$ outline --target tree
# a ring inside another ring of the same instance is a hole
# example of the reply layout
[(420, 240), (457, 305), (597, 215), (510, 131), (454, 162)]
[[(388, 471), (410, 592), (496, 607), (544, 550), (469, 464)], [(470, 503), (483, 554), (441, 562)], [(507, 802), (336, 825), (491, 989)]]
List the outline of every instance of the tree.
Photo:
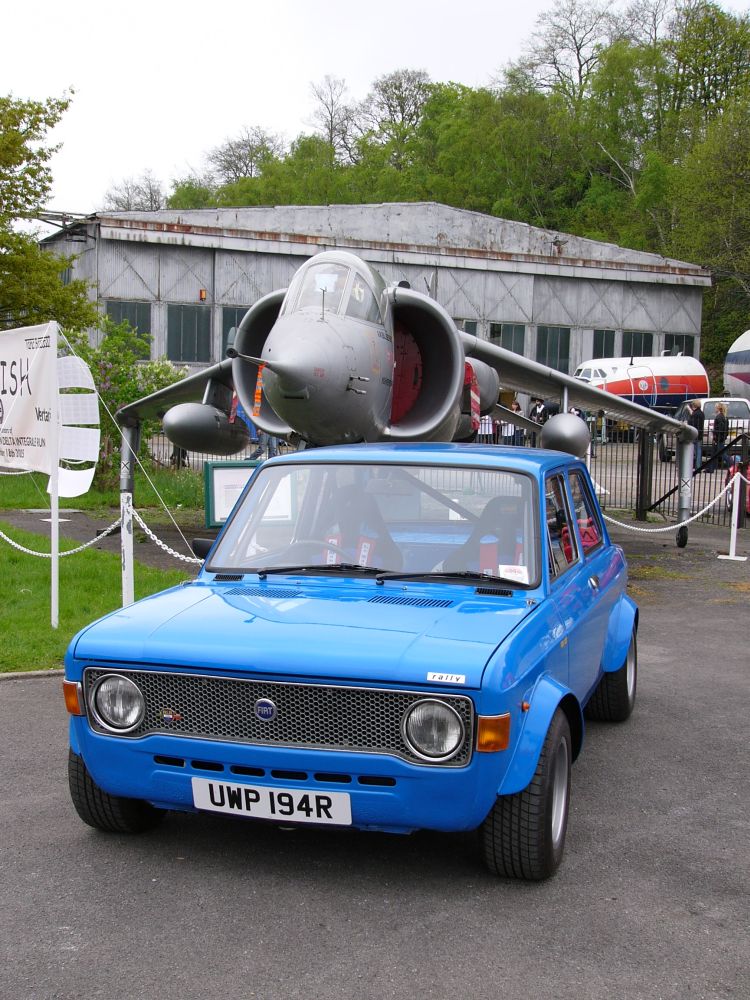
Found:
[(389, 147), (391, 164), (397, 169), (404, 169), (408, 161), (406, 150), (415, 135), (421, 120), (425, 105), (430, 96), (432, 84), (427, 72), (402, 69), (380, 77), (374, 82), (371, 92), (354, 113), (358, 131), (369, 140)]
[(605, 0), (556, 0), (551, 9), (540, 14), (528, 53), (521, 62), (542, 90), (561, 93), (571, 112), (576, 112), (587, 94), (590, 80), (598, 65), (602, 51), (625, 31), (625, 23)]
[(354, 107), (346, 102), (347, 88), (345, 80), (327, 75), (319, 84), (310, 84), (310, 90), (315, 101), (312, 122), (318, 133), (329, 145), (338, 159), (355, 160), (355, 144), (358, 132)]
[(253, 126), (249, 128), (244, 128), (236, 138), (227, 140), (221, 145), (210, 151), (207, 157), (208, 162), (213, 169), (220, 184), (230, 184), (245, 178), (258, 176), (265, 162), (283, 155), (285, 147), (284, 141), (280, 136), (267, 131), (259, 126)]
[[(68, 339), (77, 355), (87, 363), (91, 371), (101, 403), (101, 446), (95, 481), (101, 486), (114, 486), (119, 473), (121, 431), (112, 418), (120, 407), (176, 382), (187, 374), (187, 370), (178, 368), (165, 358), (150, 360), (150, 334), (131, 329), (127, 321), (115, 325), (106, 315), (101, 322), (103, 334), (98, 345), (92, 346), (85, 335), (69, 335)], [(150, 434), (156, 430), (156, 424), (143, 426), (141, 440), (144, 450)]]
[(150, 170), (145, 170), (139, 178), (127, 178), (109, 189), (105, 194), (103, 208), (110, 211), (156, 211), (164, 208), (166, 199), (161, 183)]
[(63, 284), (61, 277), (71, 263), (71, 258), (60, 258), (41, 250), (34, 235), (17, 231), (17, 222), (37, 218), (51, 187), (50, 158), (56, 149), (45, 145), (46, 133), (58, 123), (69, 104), (69, 98), (27, 101), (0, 96), (0, 329), (57, 320), (62, 326), (76, 328), (95, 324), (97, 315), (94, 305), (89, 301), (85, 282), (75, 281)]
[(168, 209), (181, 210), (200, 209), (216, 206), (217, 188), (212, 178), (207, 175), (203, 177), (196, 175), (186, 177), (172, 181), (172, 193), (168, 196), (166, 205)]

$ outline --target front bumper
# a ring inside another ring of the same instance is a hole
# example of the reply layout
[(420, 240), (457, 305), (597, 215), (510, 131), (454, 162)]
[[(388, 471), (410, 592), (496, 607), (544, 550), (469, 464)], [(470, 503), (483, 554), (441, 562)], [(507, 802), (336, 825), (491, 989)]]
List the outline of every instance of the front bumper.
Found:
[(389, 755), (251, 745), (155, 735), (135, 740), (93, 732), (85, 717), (71, 717), (70, 732), (71, 749), (82, 757), (95, 783), (110, 794), (145, 800), (160, 808), (193, 812), (192, 777), (199, 777), (282, 790), (300, 789), (312, 792), (346, 792), (350, 797), (353, 828), (405, 833), (421, 828), (447, 832), (472, 830), (479, 825), (493, 805), (513, 748), (497, 753), (474, 753), (470, 763), (460, 768), (413, 764)]

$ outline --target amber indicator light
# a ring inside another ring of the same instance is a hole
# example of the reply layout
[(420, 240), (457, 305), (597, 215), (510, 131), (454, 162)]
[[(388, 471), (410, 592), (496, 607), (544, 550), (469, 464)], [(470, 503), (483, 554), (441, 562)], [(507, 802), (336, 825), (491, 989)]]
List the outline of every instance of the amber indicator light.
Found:
[(81, 685), (77, 682), (65, 680), (63, 682), (63, 690), (66, 708), (70, 714), (81, 716), (85, 714), (82, 695)]
[(495, 752), (506, 749), (509, 745), (510, 731), (510, 713), (496, 716), (480, 716), (478, 720), (477, 735), (477, 752)]

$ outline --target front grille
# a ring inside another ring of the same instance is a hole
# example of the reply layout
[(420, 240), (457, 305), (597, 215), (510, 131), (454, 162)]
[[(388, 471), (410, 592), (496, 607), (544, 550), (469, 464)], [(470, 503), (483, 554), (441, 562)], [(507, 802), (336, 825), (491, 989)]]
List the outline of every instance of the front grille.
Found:
[[(473, 703), (467, 696), (447, 696), (381, 689), (327, 686), (314, 684), (288, 683), (177, 673), (89, 668), (83, 673), (87, 706), (91, 689), (99, 677), (115, 672), (128, 676), (139, 686), (145, 698), (146, 708), (143, 720), (137, 728), (121, 737), (129, 739), (155, 734), (179, 735), (194, 738), (252, 744), (390, 754), (414, 763), (430, 764), (414, 755), (401, 736), (401, 722), (405, 712), (412, 703), (426, 697), (443, 702), (459, 713), (465, 727), (465, 739), (458, 753), (442, 766), (461, 767), (470, 761), (473, 742)], [(253, 713), (257, 699), (270, 699), (276, 707), (276, 717), (270, 721), (262, 721)], [(105, 731), (89, 711), (89, 722), (99, 733)]]

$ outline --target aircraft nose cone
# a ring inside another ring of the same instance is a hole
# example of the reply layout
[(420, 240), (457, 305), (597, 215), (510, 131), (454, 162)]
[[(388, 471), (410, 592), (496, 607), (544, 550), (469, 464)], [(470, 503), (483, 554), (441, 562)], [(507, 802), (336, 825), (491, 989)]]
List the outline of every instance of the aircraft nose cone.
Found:
[(331, 371), (329, 360), (330, 344), (335, 335), (326, 323), (296, 316), (292, 323), (290, 318), (282, 317), (275, 325), (265, 344), (262, 356), (268, 367), (264, 373), (264, 386), (268, 396), (279, 395), (283, 398), (301, 398), (308, 395), (313, 388), (329, 378)]

